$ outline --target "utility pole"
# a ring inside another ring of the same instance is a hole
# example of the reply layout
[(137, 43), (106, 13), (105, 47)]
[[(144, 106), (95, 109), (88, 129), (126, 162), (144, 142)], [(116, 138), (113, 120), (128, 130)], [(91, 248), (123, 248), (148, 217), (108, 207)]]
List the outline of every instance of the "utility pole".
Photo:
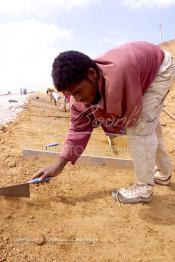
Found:
[(158, 23), (159, 28), (160, 32), (160, 44), (162, 44), (163, 40), (163, 31), (162, 24), (160, 23)]

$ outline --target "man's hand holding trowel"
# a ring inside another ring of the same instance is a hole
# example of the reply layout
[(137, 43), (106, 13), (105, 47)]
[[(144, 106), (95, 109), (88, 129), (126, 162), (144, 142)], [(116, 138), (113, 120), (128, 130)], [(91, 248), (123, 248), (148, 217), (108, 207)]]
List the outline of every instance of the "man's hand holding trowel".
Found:
[(55, 163), (47, 167), (43, 168), (37, 172), (37, 173), (32, 179), (40, 178), (41, 179), (41, 183), (44, 182), (46, 182), (45, 179), (48, 178), (54, 177), (60, 174), (63, 169), (67, 163), (68, 161), (65, 159), (60, 157)]

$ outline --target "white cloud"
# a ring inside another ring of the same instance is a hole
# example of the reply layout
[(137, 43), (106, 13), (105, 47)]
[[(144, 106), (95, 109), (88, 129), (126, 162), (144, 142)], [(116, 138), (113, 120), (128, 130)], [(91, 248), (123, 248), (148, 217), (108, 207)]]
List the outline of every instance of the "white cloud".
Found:
[(98, 0), (74, 0), (64, 1), (65, 0), (61, 1), (63, 2), (62, 4), (63, 8), (64, 6), (68, 8), (79, 7), (86, 7), (90, 5), (92, 3), (98, 2)]
[(42, 0), (9, 0), (3, 1), (5, 0), (0, 0), (0, 14), (5, 15), (18, 15), (22, 14), (27, 15), (36, 15), (40, 17), (44, 16), (48, 16), (52, 14), (55, 10), (59, 12), (59, 9), (69, 9), (79, 7), (86, 7), (91, 4), (99, 1), (101, 0)]
[(146, 7), (152, 8), (158, 6), (156, 7), (164, 8), (171, 7), (169, 6), (175, 5), (175, 0), (122, 0), (122, 4), (130, 8), (137, 9), (145, 6)]
[(52, 83), (50, 75), (51, 71), (51, 67), (54, 57), (59, 53), (58, 47), (63, 50), (64, 41), (70, 41), (73, 37), (71, 30), (63, 28), (59, 28), (53, 24), (46, 24), (33, 20), (29, 21), (22, 22), (13, 22), (4, 24), (0, 24), (0, 34), (1, 38), (0, 45), (0, 70), (1, 74), (0, 79), (0, 93), (5, 90), (19, 91), (19, 89), (25, 87), (29, 89), (36, 89), (41, 87), (46, 86)]
[[(70, 29), (60, 28), (54, 24), (43, 23), (43, 18), (48, 17), (52, 19), (54, 14), (57, 14), (66, 10), (70, 11), (73, 8), (85, 8), (92, 4), (102, 0), (5, 0), (0, 0), (0, 12), (1, 20), (8, 21), (10, 22), (0, 22), (0, 70), (1, 74), (0, 79), (0, 93), (9, 89), (18, 90), (22, 87), (33, 89), (39, 88), (45, 85), (53, 84), (50, 76), (51, 66), (53, 59), (64, 47), (65, 41), (72, 41), (73, 35)], [(24, 17), (26, 21), (21, 21)]]
[(118, 46), (124, 43), (128, 42), (128, 40), (123, 38), (119, 38), (117, 39), (109, 37), (105, 37), (105, 38), (99, 40), (98, 43), (100, 45), (107, 45), (111, 47), (111, 48), (114, 47)]

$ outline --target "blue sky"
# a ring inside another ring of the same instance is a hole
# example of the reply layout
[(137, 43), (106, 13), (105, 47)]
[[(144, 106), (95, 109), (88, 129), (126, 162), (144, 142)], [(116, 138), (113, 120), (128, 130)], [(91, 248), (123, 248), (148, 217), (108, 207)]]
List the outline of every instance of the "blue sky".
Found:
[(19, 92), (19, 89), (25, 87), (29, 90), (43, 89), (52, 85), (51, 72), (51, 67), (54, 57), (64, 50), (78, 50), (84, 52), (93, 58), (109, 49), (129, 41), (144, 40), (158, 44), (160, 41), (160, 32), (158, 23), (162, 23), (163, 41), (175, 39), (175, 0), (74, 0), (45, 0), (41, 1), (33, 0), (8, 0), (4, 1), (0, 0), (0, 68), (1, 73), (0, 78), (0, 94), (8, 90), (14, 92)]

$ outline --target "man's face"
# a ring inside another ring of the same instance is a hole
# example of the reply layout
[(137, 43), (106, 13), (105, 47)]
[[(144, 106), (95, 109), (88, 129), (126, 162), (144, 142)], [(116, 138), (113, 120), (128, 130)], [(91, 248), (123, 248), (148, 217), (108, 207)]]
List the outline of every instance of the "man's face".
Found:
[(72, 95), (77, 102), (81, 102), (89, 104), (93, 104), (93, 103), (95, 100), (98, 88), (98, 75), (95, 69), (91, 68), (90, 67), (87, 76), (87, 78), (77, 83), (70, 84), (66, 89), (67, 90), (63, 91), (64, 95)]

